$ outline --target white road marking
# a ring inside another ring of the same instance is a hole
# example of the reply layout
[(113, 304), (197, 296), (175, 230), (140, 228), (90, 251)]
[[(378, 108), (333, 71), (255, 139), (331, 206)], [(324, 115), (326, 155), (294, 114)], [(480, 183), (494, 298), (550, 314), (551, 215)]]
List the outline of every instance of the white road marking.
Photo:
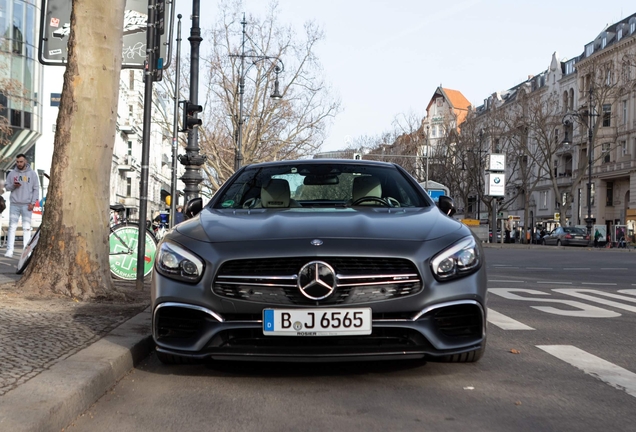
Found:
[(510, 283), (525, 283), (525, 281), (519, 280), (488, 280), (488, 282), (493, 282)]
[(572, 282), (561, 282), (543, 281), (537, 281), (537, 284), (557, 284), (568, 285), (572, 285)]
[(599, 285), (603, 286), (606, 285), (615, 286), (618, 284), (616, 283), (601, 283), (585, 282), (581, 282), (582, 285)]
[(569, 270), (575, 271), (590, 270), (590, 268), (563, 268), (563, 270), (566, 270), (571, 271)]
[[(610, 318), (622, 316), (616, 312), (577, 301), (549, 298), (525, 297), (518, 294), (523, 294), (547, 296), (552, 295), (538, 290), (517, 288), (489, 288), (489, 293), (495, 294), (507, 299), (514, 300), (519, 300), (533, 302), (545, 302), (554, 304), (567, 305), (568, 310), (550, 306), (530, 306), (533, 308), (545, 312), (562, 316), (594, 318)], [(571, 310), (572, 307), (579, 310)]]
[(553, 268), (541, 267), (528, 267), (525, 269), (530, 270), (553, 270)]
[(617, 302), (593, 296), (595, 295), (612, 298), (610, 299), (621, 300), (627, 302), (636, 303), (636, 298), (627, 297), (622, 295), (589, 289), (553, 289), (552, 291), (568, 295), (582, 299), (625, 310), (636, 313), (636, 306), (632, 306)]
[(587, 374), (592, 376), (608, 384), (613, 387), (624, 391), (630, 395), (636, 397), (636, 374), (573, 346), (569, 345), (537, 345), (538, 348), (581, 370)]
[(628, 270), (628, 268), (601, 268), (601, 270)]
[(488, 311), (488, 322), (504, 330), (535, 330), (535, 329), (511, 318), (489, 308)]

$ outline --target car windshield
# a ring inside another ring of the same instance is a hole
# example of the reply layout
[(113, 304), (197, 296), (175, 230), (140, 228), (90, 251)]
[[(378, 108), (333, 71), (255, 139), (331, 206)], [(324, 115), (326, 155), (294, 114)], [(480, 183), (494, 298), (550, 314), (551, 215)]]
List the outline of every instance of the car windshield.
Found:
[(318, 207), (372, 206), (391, 207), (426, 207), (431, 205), (424, 197), (424, 191), (414, 182), (409, 180), (396, 168), (388, 166), (337, 163), (291, 163), (249, 167), (238, 176), (214, 201), (213, 208), (259, 208)]

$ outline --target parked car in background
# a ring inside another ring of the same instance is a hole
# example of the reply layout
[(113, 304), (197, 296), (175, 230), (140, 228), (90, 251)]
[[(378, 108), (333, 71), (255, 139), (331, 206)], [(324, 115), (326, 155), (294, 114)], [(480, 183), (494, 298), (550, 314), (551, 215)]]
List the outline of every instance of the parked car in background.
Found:
[(323, 159), (262, 163), (243, 167), (230, 178), (204, 207), (200, 198), (187, 202), (184, 213), (188, 218), (166, 234), (159, 246), (152, 281), (152, 331), (159, 360), (167, 364), (208, 359), (260, 361), (323, 361), (425, 359), (452, 362), (477, 362), (486, 347), (487, 276), (481, 245), (467, 226), (451, 217), (455, 210), (452, 199), (442, 195), (436, 204), (404, 169), (395, 164), (358, 160), (336, 160)]
[(542, 238), (542, 244), (546, 245), (569, 246), (589, 246), (589, 237), (584, 229), (576, 227), (558, 227)]

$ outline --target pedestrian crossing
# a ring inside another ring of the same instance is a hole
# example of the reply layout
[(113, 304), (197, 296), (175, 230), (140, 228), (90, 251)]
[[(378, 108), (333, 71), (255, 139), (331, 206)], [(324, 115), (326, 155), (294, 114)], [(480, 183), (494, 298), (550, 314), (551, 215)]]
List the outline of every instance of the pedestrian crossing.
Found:
[[(625, 392), (631, 396), (636, 397), (636, 373), (630, 371), (614, 364), (602, 358), (589, 353), (575, 346), (569, 345), (534, 345), (539, 349), (597, 379), (617, 389)], [(521, 322), (507, 316), (495, 310), (488, 308), (488, 322), (503, 330), (518, 331), (531, 330), (535, 329)]]
[(489, 308), (488, 311), (488, 322), (504, 330), (533, 330), (535, 329), (500, 313), (494, 310)]
[(538, 348), (598, 379), (620, 390), (624, 391), (630, 395), (636, 398), (636, 374), (582, 350), (574, 346), (568, 345), (537, 345)]

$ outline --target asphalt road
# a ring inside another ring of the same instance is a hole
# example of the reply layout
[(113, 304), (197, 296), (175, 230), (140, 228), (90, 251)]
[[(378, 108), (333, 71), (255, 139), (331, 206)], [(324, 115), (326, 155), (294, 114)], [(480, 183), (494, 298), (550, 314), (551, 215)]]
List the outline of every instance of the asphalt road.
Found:
[(437, 431), (636, 431), (636, 355), (634, 331), (636, 324), (636, 253), (540, 247), (532, 249), (486, 249), (489, 284), (489, 337), (486, 355), (476, 364), (452, 364), (411, 362), (334, 364), (223, 364), (167, 367), (151, 355), (66, 430), (71, 431), (142, 431), (203, 430), (226, 431), (404, 431), (408, 430)]

